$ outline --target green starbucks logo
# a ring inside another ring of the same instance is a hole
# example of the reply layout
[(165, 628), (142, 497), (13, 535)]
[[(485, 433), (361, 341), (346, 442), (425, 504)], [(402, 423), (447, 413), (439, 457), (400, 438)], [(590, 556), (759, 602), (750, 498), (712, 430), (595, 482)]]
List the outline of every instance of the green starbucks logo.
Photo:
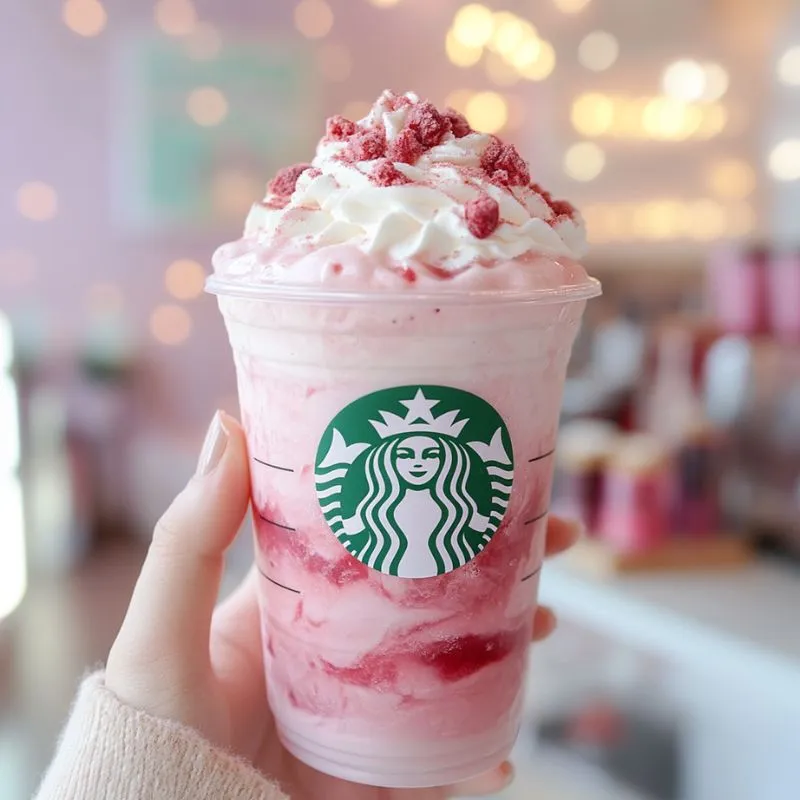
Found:
[(356, 559), (381, 572), (407, 578), (421, 578), (447, 573), (470, 562), (483, 550), (497, 530), (509, 505), (514, 470), (512, 444), (505, 422), (495, 409), (480, 397), (454, 388), (434, 386), (410, 386), (377, 391), (350, 404), (335, 417), (323, 435), (318, 448), (315, 472), (317, 494), (326, 522), (343, 545)]

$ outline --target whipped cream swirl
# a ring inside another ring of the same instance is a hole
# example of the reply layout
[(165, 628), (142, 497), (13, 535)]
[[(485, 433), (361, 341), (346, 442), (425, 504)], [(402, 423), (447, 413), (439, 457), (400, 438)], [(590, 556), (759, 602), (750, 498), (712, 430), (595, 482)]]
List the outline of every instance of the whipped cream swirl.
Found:
[[(511, 260), (527, 254), (581, 258), (587, 249), (583, 219), (569, 204), (555, 202), (536, 184), (512, 185), (494, 179), (484, 168), (487, 148), (499, 146), (496, 137), (475, 132), (448, 131), (409, 163), (394, 159), (393, 166), (402, 176), (394, 184), (382, 185), (374, 179), (376, 159), (357, 160), (347, 138), (322, 138), (310, 168), (300, 173), (290, 194), (268, 193), (264, 201), (253, 206), (245, 225), (245, 237), (267, 247), (287, 244), (316, 249), (344, 244), (354, 246), (363, 253), (399, 265), (415, 263), (437, 267), (448, 273), (457, 273), (474, 264), (490, 265)], [(389, 157), (407, 130), (412, 109), (421, 103), (416, 95), (384, 92), (367, 117), (357, 123), (357, 133), (372, 130), (384, 131)], [(478, 237), (468, 222), (467, 206), (488, 198), (496, 202), (499, 218), (491, 233)]]

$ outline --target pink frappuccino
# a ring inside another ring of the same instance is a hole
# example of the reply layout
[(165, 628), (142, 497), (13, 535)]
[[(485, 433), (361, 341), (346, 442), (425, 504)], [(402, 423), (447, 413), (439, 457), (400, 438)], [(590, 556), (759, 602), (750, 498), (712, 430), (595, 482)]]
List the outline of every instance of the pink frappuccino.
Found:
[(518, 733), (527, 656), (543, 551), (559, 410), (566, 366), (586, 301), (600, 290), (578, 262), (585, 242), (578, 212), (531, 182), (527, 166), (513, 146), (471, 130), (463, 118), (407, 95), (386, 93), (360, 123), (333, 117), (311, 163), (282, 170), (248, 217), (244, 239), (219, 249), (208, 288), (218, 295), (235, 358), (243, 422), (250, 448), (264, 647), (269, 696), (282, 741), (293, 754), (316, 769), (354, 781), (393, 787), (433, 786), (460, 780), (495, 766), (507, 756)]

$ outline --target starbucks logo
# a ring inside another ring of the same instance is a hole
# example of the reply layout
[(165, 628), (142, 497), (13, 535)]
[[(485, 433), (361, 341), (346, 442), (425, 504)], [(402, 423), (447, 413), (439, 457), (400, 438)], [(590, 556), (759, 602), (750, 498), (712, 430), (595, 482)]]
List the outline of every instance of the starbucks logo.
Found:
[(332, 420), (319, 443), (315, 471), (317, 495), (326, 521), (343, 546), (360, 561), (381, 572), (407, 578), (423, 578), (450, 572), (475, 558), (494, 536), (508, 508), (513, 480), (513, 450), (507, 427), (497, 411), (480, 397), (458, 389), (435, 386), (416, 386), (387, 389), (365, 396), (346, 407)]

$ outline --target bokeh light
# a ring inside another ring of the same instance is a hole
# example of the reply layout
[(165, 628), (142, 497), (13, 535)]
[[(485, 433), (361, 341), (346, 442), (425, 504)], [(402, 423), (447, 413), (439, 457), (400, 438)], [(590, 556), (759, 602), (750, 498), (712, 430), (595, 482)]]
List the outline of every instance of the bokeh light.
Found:
[(186, 111), (196, 124), (205, 127), (212, 127), (220, 124), (227, 117), (229, 108), (225, 95), (218, 89), (214, 87), (199, 87), (190, 93), (186, 102)]
[(619, 44), (617, 38), (605, 31), (594, 31), (586, 36), (581, 42), (578, 49), (578, 60), (586, 68), (596, 72), (606, 71), (617, 61), (619, 54)]
[(401, 0), (368, 0), (371, 4), (380, 8), (386, 8), (394, 6), (398, 4)]
[(537, 59), (533, 62), (521, 68), (520, 73), (527, 79), (533, 81), (540, 81), (545, 79), (553, 72), (556, 62), (555, 50), (549, 42), (545, 41), (541, 41)]
[(605, 95), (597, 93), (587, 93), (578, 97), (572, 105), (571, 118), (575, 130), (586, 136), (599, 136), (610, 130), (614, 122), (615, 114), (615, 105), (611, 98)]
[(514, 85), (522, 79), (520, 72), (504, 58), (500, 55), (493, 52), (488, 52), (485, 58), (484, 63), (487, 75), (494, 84), (505, 87)]
[(752, 194), (756, 187), (757, 181), (755, 170), (746, 162), (737, 158), (727, 158), (719, 160), (710, 166), (708, 177), (709, 187), (717, 196), (728, 199), (743, 199)]
[(787, 139), (777, 144), (770, 152), (768, 162), (770, 172), (778, 181), (792, 181), (800, 179), (800, 139)]
[(353, 60), (350, 51), (345, 45), (338, 43), (329, 43), (320, 47), (317, 53), (317, 64), (323, 79), (330, 82), (342, 82), (347, 80), (351, 75), (353, 67)]
[(588, 6), (590, 0), (553, 0), (555, 7), (563, 13), (572, 14), (578, 13)]
[(449, 107), (462, 113), (466, 110), (466, 106), (473, 95), (475, 91), (468, 89), (458, 89), (450, 92), (445, 99), (445, 107)]
[(473, 66), (479, 62), (483, 54), (483, 48), (479, 47), (466, 45), (457, 38), (454, 32), (451, 29), (447, 34), (445, 42), (445, 47), (447, 56), (451, 63), (457, 66), (465, 68)]
[(460, 43), (471, 48), (480, 48), (487, 44), (492, 37), (494, 26), (494, 17), (491, 11), (485, 6), (473, 3), (462, 7), (456, 14), (452, 26), (452, 32), (455, 39)]
[(729, 85), (729, 77), (727, 72), (721, 65), (711, 62), (701, 63), (691, 59), (681, 59), (668, 65), (662, 74), (662, 88), (665, 94), (674, 99), (686, 102), (707, 101), (718, 100), (726, 93)]
[(49, 184), (38, 181), (25, 182), (19, 187), (16, 197), (17, 209), (22, 216), (30, 220), (39, 222), (48, 221), (54, 218), (58, 211), (58, 196), (56, 190)]
[(69, 29), (80, 36), (89, 37), (94, 37), (100, 34), (105, 28), (108, 20), (106, 11), (101, 2), (97, 0), (65, 0), (62, 9), (62, 20)]
[(564, 158), (564, 170), (567, 175), (577, 181), (586, 182), (592, 181), (599, 176), (605, 167), (606, 159), (605, 153), (601, 147), (593, 142), (582, 142), (572, 145), (566, 152)]
[(334, 16), (331, 7), (323, 0), (300, 0), (294, 10), (294, 20), (296, 28), (303, 36), (313, 39), (324, 38), (331, 31), (334, 21)]
[(165, 34), (176, 37), (182, 37), (192, 34), (198, 22), (196, 10), (191, 0), (158, 0), (154, 10), (154, 16), (157, 25)]
[(493, 50), (505, 56), (510, 56), (528, 38), (536, 38), (536, 31), (530, 24), (510, 12), (499, 12), (494, 15), (494, 23), (491, 31), (490, 45)]
[(170, 346), (180, 345), (189, 338), (192, 328), (192, 320), (190, 315), (183, 307), (172, 304), (164, 304), (156, 307), (151, 314), (149, 324), (151, 334), (159, 343)]
[(784, 84), (788, 86), (800, 86), (800, 45), (795, 45), (784, 52), (779, 59), (777, 67), (777, 75), (779, 80)]
[(203, 293), (206, 275), (202, 266), (196, 261), (188, 259), (180, 259), (171, 263), (166, 269), (164, 282), (167, 292), (175, 298), (181, 300), (189, 300), (197, 298)]
[(508, 108), (507, 103), (503, 96), (496, 92), (484, 91), (472, 95), (466, 105), (464, 112), (471, 126), (476, 130), (487, 133), (496, 133), (504, 128), (508, 119)]

